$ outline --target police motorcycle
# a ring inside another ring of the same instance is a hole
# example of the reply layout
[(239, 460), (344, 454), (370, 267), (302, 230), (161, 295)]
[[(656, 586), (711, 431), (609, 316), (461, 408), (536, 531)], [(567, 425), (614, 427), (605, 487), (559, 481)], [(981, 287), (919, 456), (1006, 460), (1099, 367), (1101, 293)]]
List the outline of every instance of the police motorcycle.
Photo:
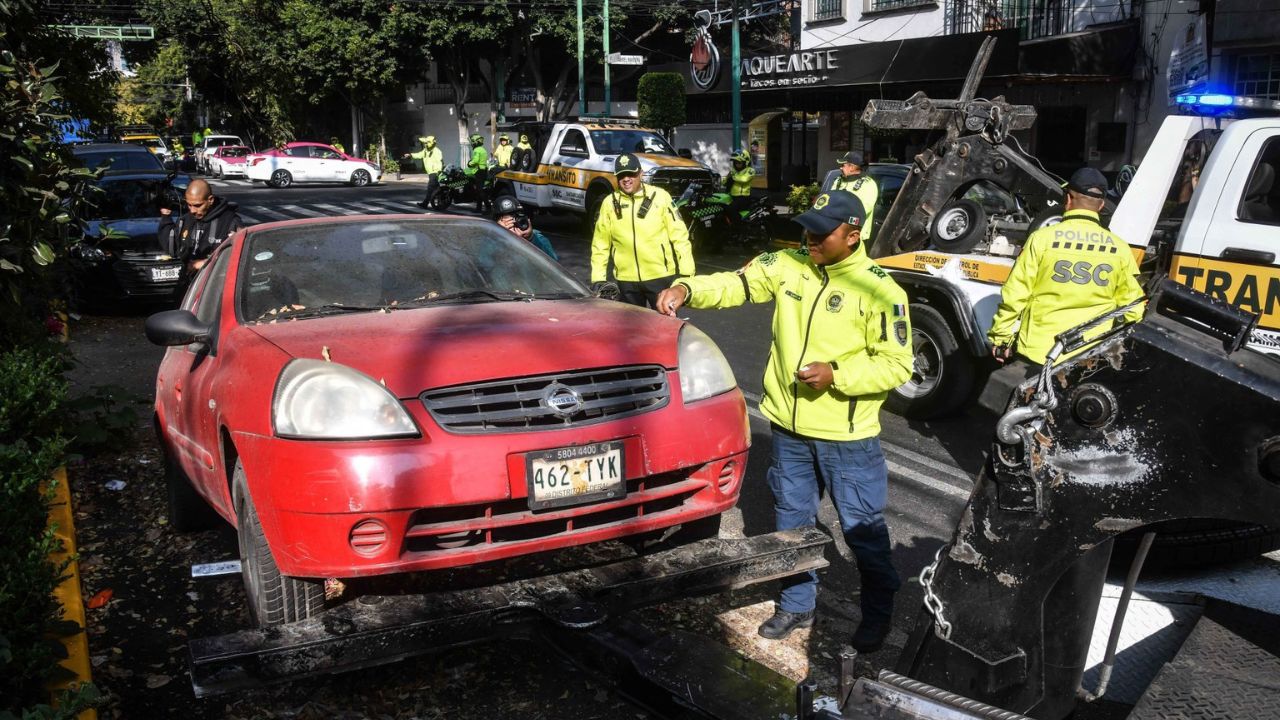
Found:
[(776, 212), (766, 197), (759, 198), (735, 214), (731, 207), (733, 198), (729, 193), (710, 189), (704, 183), (692, 182), (673, 204), (689, 229), (690, 240), (696, 252), (704, 248), (716, 253), (732, 248), (741, 249), (753, 253), (767, 248), (771, 242), (768, 227), (769, 220)]
[(438, 179), (439, 187), (431, 202), (431, 209), (444, 212), (453, 204), (475, 202), (477, 212), (485, 212), (491, 207), (494, 196), (494, 186), (493, 179), (496, 173), (496, 168), (491, 168), (470, 177), (459, 165), (452, 164), (445, 167), (441, 172)]

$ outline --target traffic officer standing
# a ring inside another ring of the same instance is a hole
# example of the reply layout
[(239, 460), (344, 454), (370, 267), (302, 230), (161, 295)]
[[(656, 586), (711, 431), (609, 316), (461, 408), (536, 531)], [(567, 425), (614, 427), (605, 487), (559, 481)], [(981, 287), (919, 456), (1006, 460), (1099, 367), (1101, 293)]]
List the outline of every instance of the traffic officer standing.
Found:
[(406, 153), (404, 157), (418, 159), (422, 163), (424, 172), (428, 177), (426, 195), (419, 205), (428, 209), (432, 200), (439, 188), (438, 175), (443, 169), (443, 155), (441, 150), (436, 144), (436, 138), (432, 136), (419, 137), (422, 149), (415, 153)]
[[(660, 311), (673, 316), (680, 307), (721, 308), (773, 300), (772, 342), (760, 410), (772, 422), (773, 456), (767, 479), (774, 495), (777, 530), (814, 526), (823, 487), (831, 494), (846, 541), (855, 554), (860, 576), (861, 621), (851, 640), (854, 648), (867, 653), (879, 648), (890, 628), (894, 595), (901, 584), (892, 563), (890, 537), (883, 513), (887, 500), (887, 469), (879, 441), (879, 410), (888, 392), (910, 378), (913, 363), (906, 293), (866, 254), (859, 236), (865, 213), (860, 201), (851, 193), (836, 191), (819, 194), (812, 208), (795, 219), (804, 227), (807, 249), (760, 254), (739, 271), (680, 279), (657, 298)], [(812, 572), (787, 578), (775, 613), (757, 631), (765, 638), (780, 639), (814, 622), (818, 576)]]
[(512, 159), (514, 148), (510, 145), (510, 141), (508, 136), (504, 134), (499, 137), (499, 144), (494, 151), (494, 157), (497, 167), (505, 169), (511, 167)]
[(591, 249), (591, 280), (593, 287), (612, 279), (619, 285), (621, 300), (636, 305), (653, 307), (659, 292), (668, 287), (676, 276), (691, 275), (695, 270), (688, 230), (676, 214), (670, 194), (661, 188), (642, 184), (640, 161), (630, 153), (618, 156), (615, 162), (615, 175), (619, 188), (601, 202), (595, 225)]
[(844, 190), (857, 196), (866, 212), (865, 224), (861, 229), (861, 236), (863, 241), (870, 243), (872, 234), (874, 209), (879, 197), (878, 183), (869, 175), (862, 172), (863, 153), (856, 151), (850, 151), (840, 158), (840, 175), (828, 190)]
[[(1038, 365), (1043, 364), (1059, 333), (1141, 298), (1144, 292), (1137, 280), (1138, 268), (1129, 245), (1100, 224), (1098, 212), (1103, 208), (1107, 184), (1104, 174), (1087, 166), (1071, 175), (1062, 222), (1032, 232), (1003, 286), (1000, 303), (988, 334), (994, 358), (1004, 363), (1016, 352), (1020, 357)], [(1125, 316), (1125, 320), (1135, 322), (1142, 317), (1142, 307), (1136, 307)], [(1108, 328), (1099, 326), (1093, 335), (1104, 333)]]
[(741, 221), (741, 213), (749, 206), (752, 181), (756, 172), (751, 165), (751, 159), (747, 151), (740, 151), (732, 155), (732, 169), (726, 180), (727, 191), (731, 198), (729, 212), (731, 221), (737, 223)]

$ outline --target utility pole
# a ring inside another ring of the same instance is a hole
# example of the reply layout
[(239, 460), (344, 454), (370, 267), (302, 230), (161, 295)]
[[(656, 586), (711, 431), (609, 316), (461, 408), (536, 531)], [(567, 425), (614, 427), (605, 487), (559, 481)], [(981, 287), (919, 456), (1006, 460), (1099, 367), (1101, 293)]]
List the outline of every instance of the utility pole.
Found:
[(576, 0), (577, 14), (578, 46), (577, 50), (578, 58), (579, 92), (581, 111), (581, 115), (587, 115), (588, 111), (585, 89), (584, 60), (584, 40), (583, 17), (583, 0)]
[(733, 0), (732, 7), (732, 47), (731, 58), (732, 138), (733, 147), (735, 152), (740, 151), (743, 147), (741, 135), (741, 58), (739, 28), (739, 0)]
[(609, 0), (603, 0), (603, 24), (604, 84), (604, 110), (603, 115), (608, 118), (611, 114), (611, 97), (610, 74), (610, 66), (608, 58), (610, 53), (610, 23)]

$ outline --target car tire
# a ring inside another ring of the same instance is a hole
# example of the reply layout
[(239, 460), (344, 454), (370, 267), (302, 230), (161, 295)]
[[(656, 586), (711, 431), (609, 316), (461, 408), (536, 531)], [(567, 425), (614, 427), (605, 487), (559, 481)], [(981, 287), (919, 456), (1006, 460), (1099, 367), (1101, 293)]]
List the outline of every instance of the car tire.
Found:
[(1144, 569), (1159, 570), (1173, 570), (1217, 565), (1251, 559), (1280, 548), (1280, 529), (1257, 525), (1222, 520), (1200, 519), (1166, 521), (1132, 531), (1117, 537), (1112, 562), (1117, 567), (1128, 567), (1142, 535), (1149, 530), (1157, 533), (1144, 565)]
[(930, 224), (930, 238), (935, 248), (943, 252), (964, 253), (973, 249), (985, 235), (987, 227), (986, 213), (978, 203), (970, 200), (961, 199), (948, 204), (936, 213)]
[(921, 303), (914, 303), (909, 306), (912, 329), (911, 345), (913, 360), (912, 374), (906, 383), (890, 391), (885, 404), (893, 412), (909, 419), (931, 419), (951, 414), (964, 405), (973, 383), (975, 370), (973, 357), (958, 344), (954, 333), (944, 317), (933, 308)]
[(214, 178), (221, 180), (224, 176), (221, 164), (219, 164), (214, 170)]
[(246, 591), (251, 619), (256, 627), (268, 627), (310, 618), (324, 610), (324, 590), (322, 581), (295, 578), (281, 574), (268, 545), (251, 497), (248, 492), (245, 472), (241, 463), (237, 461), (233, 477), (233, 496), (238, 522), (237, 531), (243, 583)]
[(437, 192), (432, 198), (430, 205), (433, 210), (440, 212), (445, 212), (452, 203), (451, 191), (445, 188), (438, 188)]
[(371, 175), (367, 170), (361, 169), (357, 169), (352, 173), (349, 184), (355, 187), (364, 187), (369, 185), (372, 181)]
[(1044, 208), (1034, 216), (1029, 225), (1027, 231), (1028, 238), (1033, 233), (1043, 228), (1058, 224), (1062, 221), (1063, 210), (1060, 204), (1059, 206), (1049, 207)]
[(293, 180), (292, 176), (287, 170), (281, 169), (276, 169), (271, 175), (268, 184), (275, 188), (280, 189), (287, 188), (293, 184)]
[(193, 486), (181, 468), (168, 452), (163, 452), (164, 460), (164, 470), (167, 492), (168, 518), (169, 524), (176, 532), (185, 533), (205, 530), (216, 526), (220, 518)]

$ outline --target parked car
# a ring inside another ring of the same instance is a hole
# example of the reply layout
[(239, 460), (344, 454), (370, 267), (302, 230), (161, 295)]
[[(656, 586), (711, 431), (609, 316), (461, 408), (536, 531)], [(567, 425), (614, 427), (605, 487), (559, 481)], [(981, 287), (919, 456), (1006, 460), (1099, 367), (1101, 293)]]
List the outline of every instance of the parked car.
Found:
[(239, 136), (222, 134), (211, 134), (205, 136), (198, 146), (194, 148), (194, 156), (197, 172), (205, 174), (211, 174), (210, 156), (216, 148), (229, 145), (240, 146), (246, 145)]
[(121, 301), (176, 304), (187, 286), (182, 264), (161, 249), (157, 234), (161, 219), (160, 208), (166, 207), (179, 214), (185, 211), (183, 196), (190, 178), (154, 170), (119, 170), (105, 172), (95, 183), (96, 190), (89, 192), (82, 213), (86, 220), (71, 231), (69, 252), (76, 304), (83, 309), (92, 309), (106, 303)]
[(635, 307), (598, 298), (535, 248), (484, 220), (451, 216), (385, 215), (309, 219), (251, 226), (220, 245), (197, 277), (180, 308), (147, 318), (147, 338), (168, 348), (156, 379), (155, 423), (167, 463), (170, 521), (175, 528), (198, 528), (205, 503), (238, 528), (243, 578), (254, 619), (268, 625), (310, 617), (325, 607), (325, 581), (449, 568), (673, 528), (691, 538), (714, 534), (739, 495), (750, 437), (744, 399), (724, 358), (711, 339), (690, 324)]
[(122, 143), (136, 144), (146, 148), (158, 157), (162, 162), (173, 159), (173, 155), (166, 143), (161, 137), (155, 134), (135, 134), (133, 135), (126, 135), (121, 138)]
[(361, 187), (381, 181), (382, 169), (373, 162), (345, 154), (328, 145), (308, 142), (290, 142), (283, 147), (252, 154), (247, 159), (247, 177), (254, 182), (264, 182), (272, 187), (283, 188), (302, 182), (339, 182)]
[(241, 145), (227, 145), (215, 148), (208, 156), (208, 162), (211, 174), (216, 178), (233, 177), (246, 177), (247, 158), (251, 151), (249, 147)]
[(126, 170), (163, 172), (165, 168), (160, 160), (146, 148), (139, 145), (128, 143), (92, 143), (81, 145), (77, 145), (72, 148), (73, 155), (88, 168), (93, 169), (104, 167), (110, 171), (122, 171)]

